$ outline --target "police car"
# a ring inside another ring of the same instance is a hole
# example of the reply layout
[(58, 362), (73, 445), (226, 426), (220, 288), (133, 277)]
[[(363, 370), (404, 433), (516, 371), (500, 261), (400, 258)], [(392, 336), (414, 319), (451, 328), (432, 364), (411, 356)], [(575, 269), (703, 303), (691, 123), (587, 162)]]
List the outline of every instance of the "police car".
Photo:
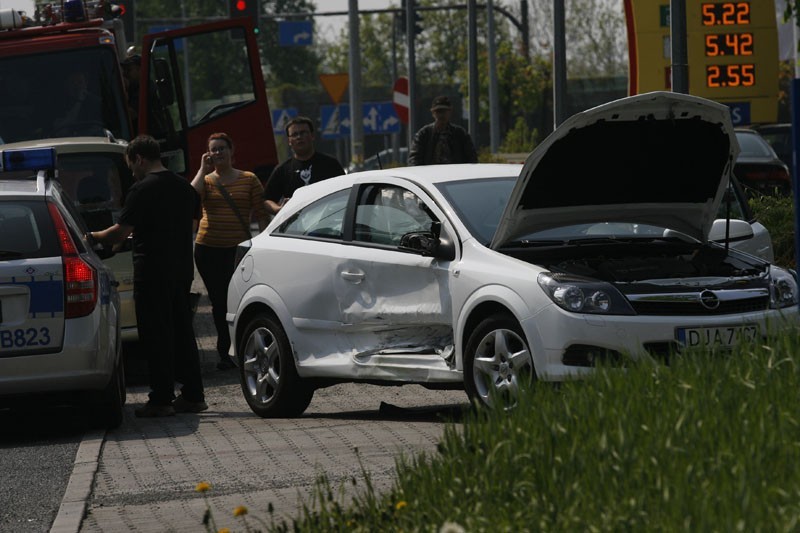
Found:
[(88, 408), (93, 425), (109, 428), (117, 427), (122, 421), (125, 399), (125, 382), (121, 351), (119, 298), (113, 273), (99, 257), (113, 253), (102, 250), (95, 251), (85, 237), (86, 227), (76, 209), (56, 181), (56, 151), (53, 147), (23, 150), (0, 150), (0, 407), (77, 403)]
[[(110, 136), (103, 137), (86, 137), (52, 138), (4, 144), (2, 149), (21, 149), (55, 147), (57, 156), (57, 179), (63, 192), (72, 199), (72, 203), (89, 231), (103, 230), (117, 222), (127, 193), (135, 181), (127, 166), (124, 157), (127, 142)], [(133, 292), (133, 266), (130, 248), (126, 247), (103, 261), (112, 269), (119, 284), (117, 288), (121, 305), (121, 334), (124, 348), (138, 339)]]

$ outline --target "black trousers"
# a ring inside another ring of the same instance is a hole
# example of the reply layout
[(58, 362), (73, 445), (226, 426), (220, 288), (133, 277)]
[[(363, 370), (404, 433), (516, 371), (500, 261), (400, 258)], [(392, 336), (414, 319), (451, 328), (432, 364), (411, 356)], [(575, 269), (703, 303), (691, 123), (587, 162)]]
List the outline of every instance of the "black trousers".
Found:
[(194, 402), (204, 401), (204, 394), (198, 349), (193, 328), (190, 301), (191, 280), (181, 281), (160, 279), (149, 281), (134, 281), (134, 295), (139, 339), (148, 361), (150, 393), (148, 398), (153, 405), (169, 405), (175, 397), (175, 381), (182, 383), (181, 393), (187, 401)]
[(212, 247), (199, 244), (195, 244), (194, 255), (196, 267), (206, 287), (212, 307), (212, 315), (217, 335), (216, 347), (220, 360), (227, 360), (231, 341), (226, 320), (228, 285), (236, 267), (235, 263), (236, 247)]

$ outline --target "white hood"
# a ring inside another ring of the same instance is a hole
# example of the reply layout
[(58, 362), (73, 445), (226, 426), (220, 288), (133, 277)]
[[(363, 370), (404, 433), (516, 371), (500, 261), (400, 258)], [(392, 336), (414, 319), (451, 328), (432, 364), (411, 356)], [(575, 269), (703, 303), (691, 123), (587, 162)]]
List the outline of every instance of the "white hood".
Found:
[(654, 92), (621, 99), (573, 115), (544, 140), (527, 158), (490, 246), (495, 248), (533, 232), (573, 224), (608, 222), (624, 222), (646, 224), (672, 229), (704, 242), (716, 215), (739, 150), (727, 106), (702, 98), (672, 92)]

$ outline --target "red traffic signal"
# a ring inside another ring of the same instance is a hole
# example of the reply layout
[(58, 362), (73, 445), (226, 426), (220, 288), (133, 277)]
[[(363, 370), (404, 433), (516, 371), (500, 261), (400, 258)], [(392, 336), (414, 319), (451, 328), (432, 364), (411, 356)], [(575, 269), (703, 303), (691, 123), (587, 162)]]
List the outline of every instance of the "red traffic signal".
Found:
[(251, 17), (256, 25), (258, 25), (259, 19), (260, 6), (258, 0), (229, 0), (229, 17)]

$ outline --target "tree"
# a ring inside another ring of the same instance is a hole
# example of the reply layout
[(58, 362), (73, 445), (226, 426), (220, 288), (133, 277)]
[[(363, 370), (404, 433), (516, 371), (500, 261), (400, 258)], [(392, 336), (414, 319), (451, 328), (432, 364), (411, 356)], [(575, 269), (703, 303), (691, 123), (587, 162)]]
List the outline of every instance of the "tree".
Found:
[[(567, 56), (567, 75), (571, 78), (613, 77), (627, 75), (627, 62), (628, 54), (624, 12), (622, 0), (565, 0)], [(529, 19), (531, 38), (531, 49), (533, 54), (548, 57), (552, 54), (553, 44), (553, 0), (529, 0)]]

